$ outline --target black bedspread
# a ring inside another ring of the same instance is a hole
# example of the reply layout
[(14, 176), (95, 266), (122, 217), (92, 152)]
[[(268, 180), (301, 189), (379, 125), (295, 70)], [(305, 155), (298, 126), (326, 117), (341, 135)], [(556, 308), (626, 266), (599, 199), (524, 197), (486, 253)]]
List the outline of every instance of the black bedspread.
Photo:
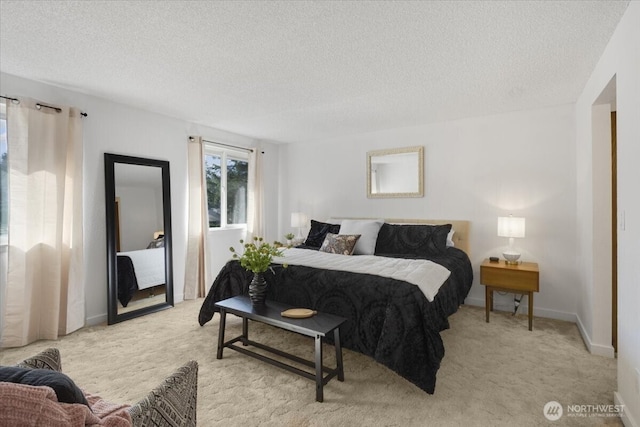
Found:
[[(393, 370), (430, 394), (434, 392), (437, 372), (444, 354), (444, 348), (440, 332), (450, 327), (447, 318), (456, 311), (463, 302), (471, 286), (473, 275), (471, 264), (466, 254), (457, 248), (449, 248), (440, 256), (429, 259), (448, 268), (453, 273), (440, 289), (433, 302), (429, 302), (417, 286), (406, 282), (367, 274), (352, 273), (299, 266), (290, 266), (286, 269), (276, 264), (264, 275), (269, 285), (267, 298), (294, 306), (313, 309), (342, 316), (349, 319), (341, 328), (341, 340), (344, 347), (363, 353)], [(216, 301), (247, 293), (252, 274), (241, 267), (237, 261), (230, 261), (223, 268), (214, 282), (200, 310), (199, 321), (201, 326), (213, 318)]]
[(133, 263), (130, 257), (122, 255), (117, 255), (118, 299), (124, 307), (126, 307), (135, 293), (138, 289), (138, 284)]

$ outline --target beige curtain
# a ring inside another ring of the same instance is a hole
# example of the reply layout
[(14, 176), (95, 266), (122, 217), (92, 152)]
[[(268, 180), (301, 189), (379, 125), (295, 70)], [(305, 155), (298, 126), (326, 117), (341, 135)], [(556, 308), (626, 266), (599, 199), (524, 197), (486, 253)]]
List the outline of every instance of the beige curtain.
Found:
[(206, 284), (212, 282), (208, 266), (209, 254), (207, 241), (208, 221), (207, 202), (206, 198), (207, 192), (204, 170), (204, 145), (201, 137), (190, 137), (188, 145), (188, 234), (184, 292), (184, 299), (193, 299), (205, 296)]
[(8, 225), (8, 258), (6, 285), (1, 299), (3, 320), (0, 338), (0, 347), (22, 346), (40, 339), (53, 339), (83, 327), (85, 318), (83, 274), (82, 185), (82, 127), (80, 111), (74, 108), (62, 107), (60, 112), (46, 107), (38, 108), (36, 102), (22, 98), (20, 104), (9, 103), (7, 107), (9, 212)]
[(262, 167), (263, 169), (262, 152), (259, 148), (255, 148), (250, 154), (248, 184), (247, 221), (247, 240), (249, 241), (254, 237), (265, 237), (264, 232), (265, 234), (264, 218), (262, 214), (263, 208)]
[[(207, 191), (204, 167), (204, 142), (200, 136), (191, 136), (188, 142), (188, 179), (189, 183), (188, 206), (188, 234), (184, 294), (184, 299), (193, 299), (205, 296), (206, 286), (213, 282), (209, 265), (210, 258), (207, 237), (209, 227), (207, 207)], [(255, 148), (250, 154), (249, 163), (247, 221), (247, 241), (254, 236), (262, 237), (264, 230), (262, 211), (263, 201), (261, 181), (262, 167), (261, 152)]]

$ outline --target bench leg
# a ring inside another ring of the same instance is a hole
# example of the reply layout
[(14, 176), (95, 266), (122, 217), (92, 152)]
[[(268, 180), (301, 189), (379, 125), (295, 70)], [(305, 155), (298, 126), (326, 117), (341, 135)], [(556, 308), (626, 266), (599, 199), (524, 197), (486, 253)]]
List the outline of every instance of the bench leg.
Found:
[(339, 327), (334, 330), (334, 342), (336, 354), (336, 358), (338, 373), (337, 377), (339, 381), (344, 381), (344, 373), (342, 355), (342, 351), (340, 341)]
[(316, 335), (315, 340), (315, 362), (316, 394), (316, 401), (323, 402), (323, 382), (322, 359), (322, 338), (320, 335)]
[(217, 355), (217, 359), (222, 359), (223, 354), (224, 342), (224, 338), (226, 318), (226, 310), (220, 308), (220, 318), (219, 331), (218, 340)]
[(243, 346), (247, 346), (248, 344), (247, 339), (248, 341), (248, 319), (245, 317), (243, 317), (242, 331), (242, 335), (243, 339), (242, 340)]

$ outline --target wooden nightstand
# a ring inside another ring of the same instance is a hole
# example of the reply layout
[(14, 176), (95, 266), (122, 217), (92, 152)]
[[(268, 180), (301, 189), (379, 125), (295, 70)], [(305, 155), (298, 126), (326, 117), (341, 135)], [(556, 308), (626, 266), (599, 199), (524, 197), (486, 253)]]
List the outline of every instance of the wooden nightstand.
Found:
[(537, 263), (523, 262), (517, 265), (506, 265), (503, 259), (498, 262), (491, 262), (486, 258), (481, 265), (480, 270), (480, 283), (486, 286), (485, 299), (486, 322), (489, 322), (490, 311), (493, 311), (493, 291), (502, 291), (520, 294), (527, 294), (529, 308), (528, 312), (529, 320), (529, 330), (532, 331), (533, 319), (533, 292), (539, 292), (539, 271)]

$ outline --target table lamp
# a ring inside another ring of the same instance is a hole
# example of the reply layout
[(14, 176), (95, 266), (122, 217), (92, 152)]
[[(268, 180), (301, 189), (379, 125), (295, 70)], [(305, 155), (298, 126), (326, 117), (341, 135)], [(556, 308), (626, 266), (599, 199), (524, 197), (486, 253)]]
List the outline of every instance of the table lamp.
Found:
[(299, 229), (296, 238), (297, 241), (301, 241), (304, 240), (304, 236), (302, 234), (302, 228), (307, 225), (307, 217), (304, 213), (298, 212), (293, 212), (291, 215), (291, 227)]
[(509, 216), (510, 217), (498, 217), (498, 236), (503, 237), (509, 237), (509, 247), (503, 254), (506, 264), (511, 265), (517, 265), (521, 254), (514, 246), (514, 238), (525, 238), (525, 218)]

